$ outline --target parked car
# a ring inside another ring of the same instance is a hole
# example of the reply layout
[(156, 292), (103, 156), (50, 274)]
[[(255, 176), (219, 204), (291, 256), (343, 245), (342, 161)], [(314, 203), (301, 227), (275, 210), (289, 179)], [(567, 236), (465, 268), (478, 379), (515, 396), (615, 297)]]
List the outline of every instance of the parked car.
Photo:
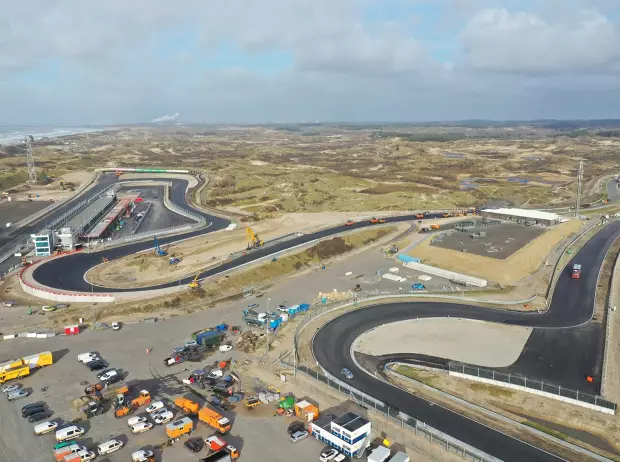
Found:
[(157, 424), (163, 424), (169, 422), (174, 418), (174, 414), (170, 411), (164, 411), (166, 412), (158, 413), (153, 417), (153, 421)]
[(39, 424), (35, 425), (34, 427), (34, 431), (35, 435), (40, 435), (53, 431), (58, 427), (58, 423), (54, 421), (49, 421)]
[(40, 413), (45, 411), (45, 407), (46, 406), (37, 404), (27, 408), (23, 409), (22, 410), (22, 417), (24, 417), (25, 418), (35, 414)]
[(189, 450), (196, 453), (196, 452), (200, 452), (203, 448), (205, 443), (204, 442), (202, 438), (198, 437), (192, 437), (187, 440), (184, 444)]
[(76, 453), (79, 458), (79, 462), (88, 462), (94, 460), (97, 456), (97, 454), (93, 451), (85, 450), (81, 450)]
[(219, 351), (222, 352), (227, 352), (233, 350), (234, 347), (232, 345), (224, 344), (219, 346)]
[(305, 429), (304, 431), (299, 431), (292, 434), (290, 439), (291, 439), (292, 442), (295, 443), (308, 437), (308, 433)]
[(102, 443), (98, 446), (97, 451), (99, 455), (106, 455), (121, 449), (123, 447), (123, 443), (121, 441), (114, 439)]
[(138, 450), (131, 454), (131, 458), (132, 462), (139, 462), (146, 461), (150, 458), (152, 458), (154, 454), (152, 451), (148, 450)]
[(38, 422), (43, 420), (49, 417), (48, 413), (44, 411), (30, 415), (27, 420), (32, 423)]
[(128, 419), (128, 426), (131, 427), (140, 423), (147, 422), (147, 418), (142, 416), (135, 416)]
[(69, 305), (67, 304), (57, 304), (54, 306), (58, 309), (61, 309), (68, 308)]
[(102, 360), (95, 360), (86, 364), (88, 368), (92, 371), (98, 371), (107, 368), (109, 364)]
[(84, 363), (82, 364), (86, 364), (89, 362), (96, 360), (101, 360), (101, 358), (95, 353), (89, 352), (87, 353), (83, 353), (77, 356), (78, 361)]
[(319, 460), (322, 462), (328, 462), (334, 459), (339, 453), (336, 449), (332, 448), (325, 448), (320, 454)]
[(41, 402), (36, 402), (38, 403), (31, 403), (26, 405), (22, 407), (21, 411), (23, 417), (28, 417), (26, 416), (31, 415), (27, 413), (32, 409), (39, 409), (43, 410), (45, 407), (45, 403)]
[(146, 408), (146, 412), (150, 414), (155, 412), (164, 408), (164, 403), (161, 401), (154, 401)]
[(122, 381), (123, 378), (121, 374), (119, 373), (112, 376), (106, 380), (102, 380), (103, 383), (107, 385), (109, 385)]
[(11, 393), (20, 389), (21, 388), (21, 384), (11, 384), (13, 385), (8, 385), (2, 388), (2, 392), (6, 394)]
[(133, 434), (137, 434), (145, 432), (150, 430), (153, 428), (153, 424), (149, 422), (141, 422), (131, 426), (131, 430)]
[(290, 436), (295, 433), (298, 432), (304, 431), (306, 428), (306, 424), (303, 422), (299, 421), (295, 421), (290, 424), (287, 429), (287, 432)]
[(288, 306), (283, 304), (279, 304), (281, 305), (278, 305), (277, 310), (281, 312), (288, 313)]
[(354, 378), (354, 376), (352, 372), (347, 368), (343, 368), (341, 372), (346, 378), (350, 380)]
[(51, 312), (56, 310), (56, 306), (49, 306), (45, 305), (47, 306), (42, 306), (42, 311), (45, 312)]
[(112, 322), (111, 327), (112, 325), (112, 329), (116, 331), (120, 330), (122, 326), (121, 322)]
[(118, 374), (118, 372), (114, 369), (108, 369), (97, 374), (97, 377), (103, 382), (107, 381), (109, 379), (113, 376)]
[(8, 402), (9, 401), (14, 401), (29, 396), (30, 393), (24, 390), (20, 389), (19, 390), (6, 394)]

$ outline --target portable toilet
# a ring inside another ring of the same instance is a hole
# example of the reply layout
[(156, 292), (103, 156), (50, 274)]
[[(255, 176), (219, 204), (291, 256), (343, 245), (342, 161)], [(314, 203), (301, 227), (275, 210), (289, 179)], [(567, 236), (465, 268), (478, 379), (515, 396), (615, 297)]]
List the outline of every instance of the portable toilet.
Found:
[(298, 313), (299, 309), (299, 305), (294, 305), (288, 308), (288, 314), (292, 316), (296, 315)]
[(299, 305), (299, 311), (301, 312), (305, 312), (309, 310), (310, 306), (309, 304), (304, 303)]

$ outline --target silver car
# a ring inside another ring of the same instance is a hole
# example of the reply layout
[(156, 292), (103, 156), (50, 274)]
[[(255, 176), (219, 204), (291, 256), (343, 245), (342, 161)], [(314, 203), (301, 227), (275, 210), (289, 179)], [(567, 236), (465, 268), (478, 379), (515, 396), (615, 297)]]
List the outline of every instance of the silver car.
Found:
[(2, 388), (2, 392), (6, 394), (8, 394), (16, 391), (20, 389), (22, 385), (18, 384), (11, 384), (13, 385), (8, 385)]
[(7, 397), (8, 401), (14, 401), (23, 398), (27, 397), (30, 393), (26, 391), (21, 389), (7, 394)]
[(308, 437), (308, 432), (304, 430), (305, 431), (299, 431), (292, 434), (290, 439), (291, 439), (292, 442), (295, 443)]

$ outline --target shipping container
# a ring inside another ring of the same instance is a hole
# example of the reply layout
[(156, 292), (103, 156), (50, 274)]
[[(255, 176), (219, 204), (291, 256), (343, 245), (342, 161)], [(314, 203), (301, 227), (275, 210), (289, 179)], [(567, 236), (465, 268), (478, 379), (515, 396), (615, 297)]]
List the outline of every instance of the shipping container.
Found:
[(412, 257), (408, 255), (404, 254), (400, 254), (396, 257), (401, 261), (407, 263), (407, 262), (420, 263), (420, 259), (418, 258)]

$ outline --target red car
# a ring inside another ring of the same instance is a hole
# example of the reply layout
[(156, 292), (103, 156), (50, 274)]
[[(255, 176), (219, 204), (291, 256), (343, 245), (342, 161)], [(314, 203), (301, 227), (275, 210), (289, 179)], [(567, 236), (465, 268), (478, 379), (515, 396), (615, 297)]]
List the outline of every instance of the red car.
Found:
[(348, 220), (345, 224), (345, 226), (351, 226), (355, 224), (355, 222), (351, 220)]

